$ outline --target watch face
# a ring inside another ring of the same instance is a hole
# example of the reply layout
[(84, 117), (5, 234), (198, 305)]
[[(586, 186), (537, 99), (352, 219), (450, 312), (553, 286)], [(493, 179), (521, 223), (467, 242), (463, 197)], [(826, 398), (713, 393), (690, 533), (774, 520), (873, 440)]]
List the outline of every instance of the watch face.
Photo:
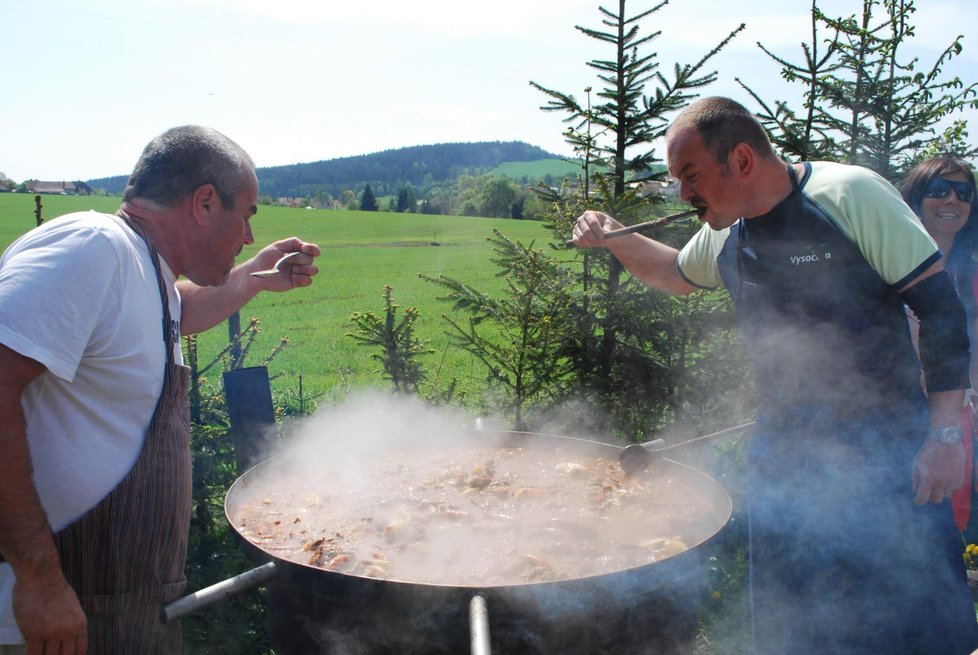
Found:
[(931, 433), (931, 437), (940, 442), (950, 445), (952, 445), (960, 442), (963, 436), (963, 431), (958, 426), (946, 426), (946, 427), (934, 429)]

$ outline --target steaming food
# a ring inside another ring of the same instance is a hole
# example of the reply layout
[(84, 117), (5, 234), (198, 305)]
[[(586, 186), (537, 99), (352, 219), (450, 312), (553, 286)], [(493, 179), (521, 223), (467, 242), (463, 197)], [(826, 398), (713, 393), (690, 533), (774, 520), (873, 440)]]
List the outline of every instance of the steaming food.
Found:
[(645, 565), (682, 553), (715, 532), (722, 525), (706, 500), (686, 482), (651, 470), (646, 475), (625, 476), (616, 460), (554, 450), (514, 448), (475, 448), (401, 453), (352, 472), (348, 463), (326, 470), (271, 478), (253, 483), (246, 499), (231, 518), (242, 535), (264, 550), (285, 560), (344, 573), (407, 582), (473, 586), (496, 586), (569, 579), (602, 574)]

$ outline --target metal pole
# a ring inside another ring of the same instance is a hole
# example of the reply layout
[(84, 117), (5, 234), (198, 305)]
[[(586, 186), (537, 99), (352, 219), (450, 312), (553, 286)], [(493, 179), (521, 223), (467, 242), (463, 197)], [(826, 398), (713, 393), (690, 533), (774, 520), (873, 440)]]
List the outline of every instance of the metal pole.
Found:
[(471, 655), (491, 655), (491, 647), (488, 617), (488, 610), (486, 600), (481, 596), (477, 594), (470, 601), (469, 610)]
[(258, 585), (272, 578), (277, 572), (276, 565), (273, 561), (173, 601), (165, 605), (161, 613), (161, 620), (165, 623), (176, 620)]

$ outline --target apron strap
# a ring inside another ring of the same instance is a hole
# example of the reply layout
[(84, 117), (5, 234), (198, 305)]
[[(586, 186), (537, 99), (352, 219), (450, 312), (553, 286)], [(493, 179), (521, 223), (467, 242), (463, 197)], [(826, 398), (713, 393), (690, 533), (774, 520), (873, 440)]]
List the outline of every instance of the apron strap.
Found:
[(167, 284), (162, 275), (159, 256), (157, 251), (150, 241), (143, 228), (129, 215), (120, 208), (115, 214), (124, 221), (129, 228), (143, 240), (147, 247), (155, 270), (162, 304), (163, 319), (162, 324), (163, 338), (166, 345), (167, 363), (173, 364), (173, 350), (175, 346), (168, 295)]

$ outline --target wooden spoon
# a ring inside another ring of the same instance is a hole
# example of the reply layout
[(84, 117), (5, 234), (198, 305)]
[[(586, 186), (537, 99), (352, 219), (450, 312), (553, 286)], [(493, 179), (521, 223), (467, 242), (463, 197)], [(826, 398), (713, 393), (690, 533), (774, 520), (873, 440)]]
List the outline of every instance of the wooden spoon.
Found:
[[(672, 222), (691, 217), (699, 214), (699, 210), (695, 209), (691, 209), (685, 211), (665, 216), (649, 221), (609, 231), (603, 234), (605, 239), (613, 238), (655, 227), (666, 225)], [(566, 246), (574, 246), (572, 240), (566, 242)]]

